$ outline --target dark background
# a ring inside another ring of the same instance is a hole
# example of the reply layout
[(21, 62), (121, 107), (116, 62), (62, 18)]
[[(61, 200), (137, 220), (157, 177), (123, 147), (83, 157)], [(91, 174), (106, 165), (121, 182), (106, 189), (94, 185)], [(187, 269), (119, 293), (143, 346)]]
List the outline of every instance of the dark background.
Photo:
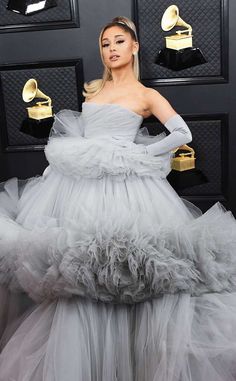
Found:
[[(207, 194), (201, 191), (201, 187), (195, 187), (180, 194), (197, 204), (204, 210), (218, 200), (222, 201), (224, 205), (236, 214), (236, 162), (234, 145), (236, 140), (236, 70), (235, 66), (236, 58), (236, 45), (235, 41), (236, 27), (235, 19), (236, 11), (236, 4), (235, 0), (229, 0), (229, 83), (207, 83), (183, 84), (179, 85), (158, 83), (152, 86), (168, 99), (177, 112), (183, 116), (196, 133), (196, 139), (201, 140), (200, 145), (207, 151), (208, 147), (213, 172), (220, 173), (224, 182), (220, 181), (216, 188), (210, 190)], [(116, 16), (121, 15), (133, 18), (133, 2), (129, 0), (117, 0), (112, 2), (108, 0), (98, 0), (82, 1), (78, 1), (80, 28), (53, 29), (47, 30), (7, 33), (0, 33), (0, 65), (11, 66), (15, 64), (34, 63), (49, 61), (71, 60), (81, 58), (83, 62), (83, 72), (84, 80), (88, 81), (100, 77), (102, 73), (102, 66), (99, 55), (98, 38), (102, 26)], [(1, 148), (0, 157), (0, 182), (15, 176), (25, 178), (41, 174), (47, 165), (43, 151), (6, 152)], [(223, 141), (228, 141), (227, 152), (224, 152), (224, 164), (222, 165), (222, 159), (216, 145), (212, 144), (210, 131), (215, 125), (210, 121), (216, 119), (216, 127), (218, 124), (217, 114), (220, 119), (225, 116), (229, 123), (224, 125), (221, 132), (217, 131), (218, 145)], [(199, 125), (201, 129), (201, 134), (197, 131), (198, 125), (194, 119), (204, 120)], [(205, 3), (210, 4), (217, 0), (206, 0)], [(203, 157), (207, 161), (209, 156)], [(208, 28), (213, 28), (211, 23)], [(190, 3), (198, 3), (194, 0)]]

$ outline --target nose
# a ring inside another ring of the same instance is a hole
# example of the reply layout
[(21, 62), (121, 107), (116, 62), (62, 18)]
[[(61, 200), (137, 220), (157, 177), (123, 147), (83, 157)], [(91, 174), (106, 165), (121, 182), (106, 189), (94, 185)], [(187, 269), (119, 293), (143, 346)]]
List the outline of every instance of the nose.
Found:
[(110, 43), (110, 51), (116, 50), (115, 49), (115, 43)]

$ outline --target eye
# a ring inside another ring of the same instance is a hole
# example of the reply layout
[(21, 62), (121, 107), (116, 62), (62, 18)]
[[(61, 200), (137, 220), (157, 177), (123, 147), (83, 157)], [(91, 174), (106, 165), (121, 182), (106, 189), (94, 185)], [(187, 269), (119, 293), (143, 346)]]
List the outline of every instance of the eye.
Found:
[[(117, 39), (116, 44), (120, 44), (124, 42), (126, 40), (118, 40)], [(104, 48), (109, 46), (109, 43), (105, 43), (101, 46)]]

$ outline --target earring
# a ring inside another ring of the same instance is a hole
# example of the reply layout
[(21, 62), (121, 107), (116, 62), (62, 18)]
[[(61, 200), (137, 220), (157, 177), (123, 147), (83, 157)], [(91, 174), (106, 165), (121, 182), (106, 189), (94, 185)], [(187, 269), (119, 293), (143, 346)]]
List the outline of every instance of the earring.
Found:
[(131, 54), (136, 55), (137, 55), (137, 52), (134, 52)]

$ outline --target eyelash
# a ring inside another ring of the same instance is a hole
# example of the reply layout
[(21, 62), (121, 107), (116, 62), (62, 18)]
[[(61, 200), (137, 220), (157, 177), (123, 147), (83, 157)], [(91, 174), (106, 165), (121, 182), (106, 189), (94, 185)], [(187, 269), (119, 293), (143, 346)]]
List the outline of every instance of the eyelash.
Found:
[[(109, 45), (110, 44), (106, 43), (102, 45), (103, 48), (109, 46)], [(122, 43), (125, 41), (123, 40), (118, 40), (117, 43)]]

